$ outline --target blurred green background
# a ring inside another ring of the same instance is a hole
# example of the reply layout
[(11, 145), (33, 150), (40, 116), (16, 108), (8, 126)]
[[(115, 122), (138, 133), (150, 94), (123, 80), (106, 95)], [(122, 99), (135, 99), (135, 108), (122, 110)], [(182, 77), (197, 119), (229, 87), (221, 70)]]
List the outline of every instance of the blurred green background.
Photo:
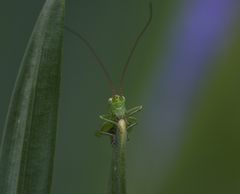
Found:
[[(234, 194), (240, 193), (240, 84), (240, 2), (233, 0), (209, 0), (163, 1), (153, 0), (153, 19), (150, 27), (142, 39), (132, 59), (125, 81), (125, 95), (127, 99), (127, 106), (131, 107), (142, 104), (145, 108), (138, 116), (139, 124), (130, 135), (130, 139), (128, 143), (127, 166), (128, 192), (132, 194)], [(112, 95), (104, 76), (95, 59), (83, 43), (66, 31), (64, 43), (64, 59), (62, 77), (59, 128), (58, 132), (53, 185), (53, 194), (79, 193), (100, 194), (106, 193), (111, 159), (111, 147), (107, 138), (96, 138), (93, 133), (102, 125), (98, 116), (108, 110), (107, 99)], [(148, 1), (144, 0), (118, 1), (102, 0), (92, 0), (84, 1), (68, 0), (66, 4), (66, 24), (85, 36), (92, 44), (112, 75), (115, 85), (119, 83), (120, 73), (135, 39), (148, 18)], [(11, 93), (21, 60), (36, 19), (44, 1), (10, 1), (2, 0), (0, 8), (0, 91), (0, 133), (3, 128)]]

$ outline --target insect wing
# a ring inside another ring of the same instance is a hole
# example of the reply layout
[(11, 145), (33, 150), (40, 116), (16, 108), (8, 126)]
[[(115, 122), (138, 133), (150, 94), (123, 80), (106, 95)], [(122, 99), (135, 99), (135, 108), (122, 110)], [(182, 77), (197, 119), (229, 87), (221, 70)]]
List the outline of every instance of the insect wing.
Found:
[(97, 137), (101, 137), (100, 136), (104, 134), (101, 132), (110, 133), (111, 133), (111, 131), (113, 128), (114, 127), (112, 123), (106, 122), (104, 122), (100, 130), (97, 130), (95, 134)]

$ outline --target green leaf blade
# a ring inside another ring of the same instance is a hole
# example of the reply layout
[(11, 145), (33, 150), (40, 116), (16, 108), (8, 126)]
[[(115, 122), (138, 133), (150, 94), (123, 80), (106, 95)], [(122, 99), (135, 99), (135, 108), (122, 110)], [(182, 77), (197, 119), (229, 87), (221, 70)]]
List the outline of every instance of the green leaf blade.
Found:
[(58, 105), (61, 68), (60, 66), (61, 62), (64, 19), (64, 0), (47, 0), (41, 12), (30, 39), (23, 59), (13, 93), (9, 109), (1, 147), (0, 164), (0, 193), (9, 194), (41, 193), (44, 194), (50, 193), (55, 145), (57, 122)]

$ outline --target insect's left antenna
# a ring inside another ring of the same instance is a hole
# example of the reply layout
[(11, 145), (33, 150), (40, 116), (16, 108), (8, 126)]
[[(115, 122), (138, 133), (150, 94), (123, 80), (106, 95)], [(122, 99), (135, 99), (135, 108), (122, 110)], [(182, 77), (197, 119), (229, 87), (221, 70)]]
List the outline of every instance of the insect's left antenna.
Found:
[(98, 63), (102, 69), (107, 79), (109, 85), (112, 91), (112, 95), (115, 95), (116, 93), (116, 91), (114, 87), (113, 82), (110, 75), (107, 70), (101, 59), (100, 59), (95, 50), (87, 40), (88, 39), (86, 39), (80, 34), (74, 30), (69, 27), (65, 25), (65, 29), (83, 41), (84, 43), (89, 49), (92, 53), (93, 55), (96, 59)]
[(134, 43), (129, 55), (125, 64), (122, 71), (120, 82), (120, 93), (123, 93), (123, 89), (124, 79), (127, 69), (129, 65), (129, 63), (131, 59), (136, 48), (139, 41), (143, 35), (145, 31), (146, 31), (150, 24), (152, 19), (152, 4), (153, 3), (149, 2), (149, 17), (145, 25), (137, 37), (137, 38)]

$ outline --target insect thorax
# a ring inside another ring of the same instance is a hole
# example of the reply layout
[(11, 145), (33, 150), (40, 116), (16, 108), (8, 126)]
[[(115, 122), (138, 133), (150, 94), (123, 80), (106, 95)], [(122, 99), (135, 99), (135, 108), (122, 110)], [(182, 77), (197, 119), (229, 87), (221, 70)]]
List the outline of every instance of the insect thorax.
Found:
[(116, 95), (112, 96), (114, 97), (109, 98), (110, 109), (113, 115), (114, 115), (118, 118), (122, 118), (124, 117), (126, 112), (125, 102), (125, 98), (124, 96)]

